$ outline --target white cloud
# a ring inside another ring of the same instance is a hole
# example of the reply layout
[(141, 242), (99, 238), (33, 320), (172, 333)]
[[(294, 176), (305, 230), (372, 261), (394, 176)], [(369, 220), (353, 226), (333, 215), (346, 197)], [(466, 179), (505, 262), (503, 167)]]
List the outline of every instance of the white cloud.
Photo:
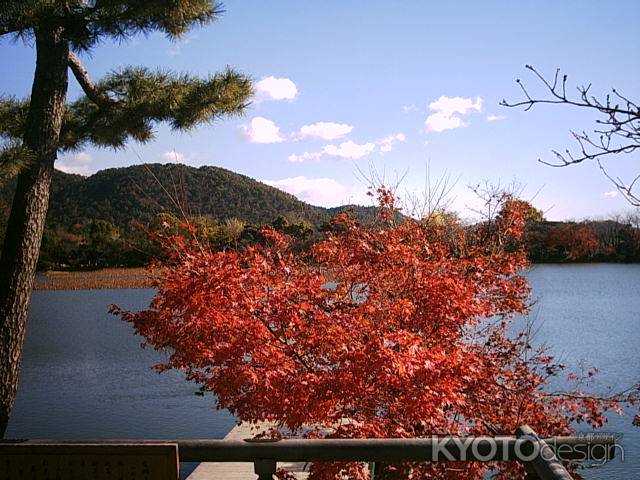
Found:
[(56, 162), (56, 167), (57, 169), (66, 173), (77, 174), (87, 176), (92, 174), (95, 170), (91, 166), (93, 160), (91, 156), (85, 152), (81, 152), (71, 157), (64, 157)]
[(429, 115), (425, 122), (425, 126), (427, 131), (437, 132), (439, 133), (449, 129), (453, 129), (461, 127), (466, 125), (459, 117), (453, 116), (448, 116), (441, 113)]
[(288, 161), (293, 162), (303, 162), (307, 160), (317, 160), (321, 158), (324, 152), (320, 151), (321, 152), (305, 152), (299, 155), (297, 154), (292, 154), (288, 156)]
[(255, 101), (282, 100), (294, 100), (298, 94), (298, 90), (294, 82), (287, 78), (277, 78), (270, 76), (261, 80), (254, 85), (255, 95)]
[(619, 192), (617, 191), (610, 191), (603, 193), (603, 196), (607, 198), (614, 198), (618, 196)]
[(506, 118), (506, 116), (502, 115), (498, 115), (492, 114), (487, 116), (487, 121), (493, 122), (494, 121), (498, 121), (505, 120)]
[(402, 133), (397, 133), (374, 141), (361, 144), (356, 143), (350, 140), (343, 142), (338, 145), (332, 144), (325, 145), (322, 150), (314, 152), (305, 152), (301, 154), (293, 154), (288, 157), (289, 162), (303, 162), (307, 160), (318, 160), (325, 156), (334, 157), (351, 160), (356, 160), (372, 153), (378, 149), (381, 153), (386, 153), (392, 150), (396, 142), (402, 142), (406, 141), (406, 136)]
[(185, 164), (192, 163), (199, 160), (202, 160), (205, 156), (201, 154), (197, 153), (185, 153), (179, 152), (175, 151), (167, 151), (161, 154), (160, 157), (161, 161), (169, 163), (181, 163)]
[(326, 145), (323, 149), (324, 153), (330, 156), (334, 156), (346, 159), (358, 159), (373, 152), (376, 146), (375, 143), (370, 142), (362, 144), (358, 144), (350, 140), (351, 141), (344, 142), (336, 146), (332, 144)]
[(85, 152), (81, 152), (81, 153), (76, 154), (74, 158), (75, 161), (81, 164), (88, 164), (92, 162), (93, 160), (91, 156)]
[(331, 178), (309, 178), (301, 176), (277, 180), (262, 180), (263, 183), (278, 188), (291, 194), (302, 200), (311, 204), (327, 207), (332, 207), (354, 202), (363, 203), (367, 202), (366, 189), (362, 187), (353, 187), (343, 185)]
[(186, 163), (187, 156), (184, 154), (179, 152), (173, 151), (168, 151), (163, 153), (160, 157), (163, 161), (167, 162)]
[(476, 97), (475, 100), (471, 98), (441, 96), (429, 105), (429, 109), (435, 112), (427, 117), (425, 124), (426, 131), (440, 132), (465, 126), (467, 125), (460, 116), (466, 115), (474, 111), (481, 112), (483, 101), (482, 97)]
[(353, 160), (361, 158), (369, 154), (375, 150), (377, 144), (370, 142), (363, 144), (358, 144), (352, 141), (348, 141), (337, 145), (331, 144), (325, 145), (321, 151), (313, 152), (305, 152), (299, 155), (294, 153), (287, 158), (291, 162), (303, 162), (307, 160), (318, 160), (325, 156), (330, 156)]
[(296, 136), (298, 139), (317, 138), (329, 141), (341, 138), (348, 134), (353, 130), (353, 126), (347, 124), (343, 124), (332, 122), (318, 122), (313, 124), (302, 126)]
[(250, 143), (263, 143), (261, 144), (278, 143), (284, 141), (284, 139), (280, 134), (279, 127), (274, 122), (263, 117), (254, 117), (248, 125), (243, 126), (246, 140)]
[(429, 109), (438, 112), (448, 115), (452, 115), (458, 113), (463, 115), (467, 114), (470, 110), (474, 110), (480, 112), (482, 109), (483, 98), (477, 96), (475, 100), (470, 98), (442, 96), (429, 105)]
[(350, 140), (347, 142), (343, 142), (339, 145), (332, 145), (334, 144), (325, 145), (323, 149), (318, 152), (305, 152), (299, 155), (295, 154), (289, 155), (288, 160), (291, 162), (303, 162), (306, 160), (318, 160), (321, 158), (326, 156), (343, 158), (347, 160), (356, 160), (369, 154), (375, 150), (376, 144), (371, 142), (359, 144)]
[(381, 152), (385, 153), (390, 152), (393, 148), (396, 142), (406, 142), (406, 136), (402, 133), (398, 133), (396, 134), (390, 135), (379, 140), (375, 143), (379, 146)]

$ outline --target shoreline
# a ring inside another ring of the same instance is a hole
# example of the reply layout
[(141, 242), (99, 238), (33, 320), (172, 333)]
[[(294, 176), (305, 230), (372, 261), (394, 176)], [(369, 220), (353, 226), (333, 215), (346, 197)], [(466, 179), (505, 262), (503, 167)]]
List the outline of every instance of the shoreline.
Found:
[[(153, 288), (153, 282), (149, 272), (144, 268), (109, 268), (87, 271), (54, 271), (38, 272), (34, 281), (33, 290), (76, 290), (99, 289), (121, 289), (130, 288), (134, 289)], [(593, 262), (577, 263), (532, 263), (531, 267), (541, 266), (576, 265), (589, 265), (593, 266), (606, 264), (629, 265), (625, 264), (608, 262)]]
[(39, 272), (36, 276), (32, 290), (74, 290), (97, 289), (145, 288), (150, 288), (153, 286), (151, 277), (145, 268), (107, 268), (91, 271), (57, 271)]

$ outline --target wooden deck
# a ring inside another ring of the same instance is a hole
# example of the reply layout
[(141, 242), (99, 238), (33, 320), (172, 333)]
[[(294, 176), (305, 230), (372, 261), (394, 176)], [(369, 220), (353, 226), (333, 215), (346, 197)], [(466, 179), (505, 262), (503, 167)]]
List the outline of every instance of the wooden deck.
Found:
[[(254, 469), (253, 463), (219, 462), (202, 462), (187, 478), (187, 480), (251, 480), (257, 478)], [(225, 436), (224, 440), (241, 440), (254, 437), (255, 433), (249, 424), (242, 424), (235, 427)], [(295, 463), (279, 462), (278, 467), (284, 468), (290, 472), (294, 473), (296, 477), (301, 480), (305, 480), (309, 477), (306, 469), (309, 465), (305, 463)], [(268, 424), (264, 426), (268, 429)]]

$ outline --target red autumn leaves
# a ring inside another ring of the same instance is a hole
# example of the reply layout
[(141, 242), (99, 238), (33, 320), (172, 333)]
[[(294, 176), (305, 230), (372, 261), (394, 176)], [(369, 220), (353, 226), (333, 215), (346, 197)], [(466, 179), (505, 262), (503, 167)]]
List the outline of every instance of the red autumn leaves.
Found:
[[(167, 348), (171, 355), (163, 368), (180, 369), (205, 390), (215, 393), (219, 404), (244, 421), (271, 420), (296, 431), (304, 425), (324, 428), (309, 435), (340, 437), (409, 437), (450, 434), (512, 434), (518, 425), (529, 424), (542, 436), (567, 434), (574, 419), (602, 423), (602, 404), (588, 397), (544, 394), (545, 379), (561, 371), (549, 356), (532, 348), (527, 337), (507, 334), (510, 317), (527, 312), (528, 285), (520, 273), (527, 266), (526, 255), (516, 247), (526, 219), (525, 203), (506, 198), (499, 215), (493, 221), (466, 228), (452, 219), (423, 222), (408, 220), (396, 223), (392, 194), (380, 189), (380, 220), (375, 226), (361, 227), (344, 213), (334, 219), (332, 232), (305, 253), (293, 253), (287, 236), (267, 228), (262, 231), (263, 242), (238, 251), (211, 251), (181, 236), (164, 239), (171, 261), (158, 270), (158, 291), (148, 311), (133, 313), (113, 308), (155, 348)], [(480, 478), (487, 465), (471, 463), (455, 464), (456, 474), (451, 473), (452, 463), (385, 466), (389, 478), (406, 478), (410, 470), (415, 478)], [(364, 475), (363, 465), (334, 464), (312, 469), (313, 478), (335, 478), (342, 469), (355, 479)], [(518, 465), (501, 465), (503, 477), (517, 476)]]

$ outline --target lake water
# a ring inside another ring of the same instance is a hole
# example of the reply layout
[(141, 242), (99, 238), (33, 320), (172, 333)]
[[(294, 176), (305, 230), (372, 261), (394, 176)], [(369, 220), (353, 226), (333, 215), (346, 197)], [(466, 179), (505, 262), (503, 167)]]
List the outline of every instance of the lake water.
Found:
[[(127, 309), (144, 309), (152, 298), (153, 290), (38, 291), (33, 294), (18, 395), (7, 433), (8, 438), (108, 439), (127, 438), (179, 439), (186, 438), (222, 438), (233, 426), (234, 420), (228, 412), (215, 410), (212, 396), (195, 396), (197, 388), (183, 380), (180, 374), (173, 372), (158, 374), (148, 366), (163, 360), (163, 354), (139, 347), (140, 339), (133, 335), (131, 327), (107, 313), (108, 305), (115, 303)], [(536, 341), (546, 343), (569, 367), (583, 361), (600, 369), (602, 382), (594, 388), (603, 388), (606, 383), (620, 387), (631, 385), (640, 379), (640, 265), (583, 265), (535, 266), (528, 274), (537, 304), (533, 310), (539, 329)], [(624, 463), (618, 459), (602, 467), (588, 469), (583, 472), (585, 479), (640, 479), (640, 428), (631, 426), (631, 414), (621, 417), (611, 415), (611, 422), (600, 431), (620, 433), (626, 456)]]

